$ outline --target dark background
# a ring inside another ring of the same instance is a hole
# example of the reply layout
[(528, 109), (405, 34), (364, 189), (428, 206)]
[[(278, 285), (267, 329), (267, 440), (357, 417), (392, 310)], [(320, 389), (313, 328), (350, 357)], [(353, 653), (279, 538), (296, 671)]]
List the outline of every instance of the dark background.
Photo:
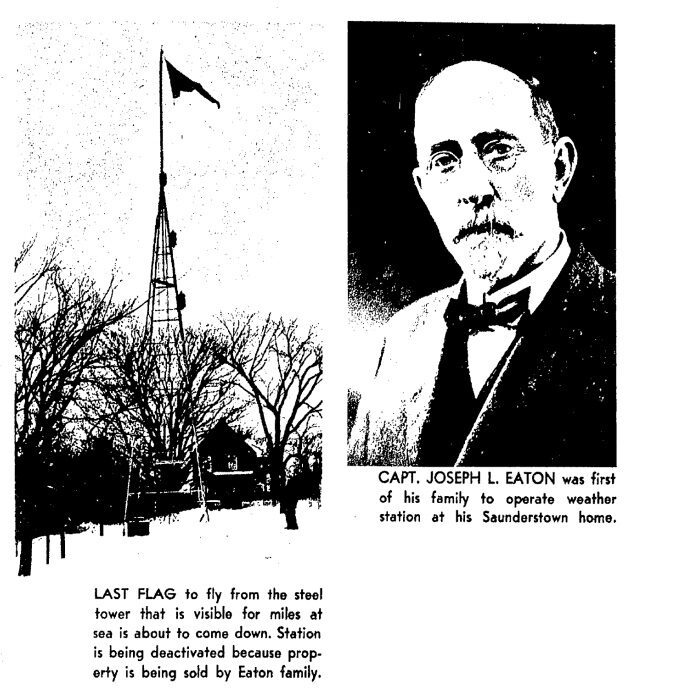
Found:
[(460, 272), (438, 237), (437, 230), (416, 190), (410, 173), (416, 163), (413, 132), (415, 98), (422, 83), (444, 67), (461, 60), (484, 60), (504, 67), (523, 77), (537, 77), (552, 105), (561, 134), (572, 137), (579, 155), (576, 173), (560, 209), (560, 220), (573, 245), (579, 241), (607, 268), (615, 270), (614, 26), (608, 25), (534, 25), (350, 22), (348, 29), (348, 214), (349, 236), (349, 300), (351, 313), (363, 312), (368, 320), (380, 323), (397, 310), (420, 297), (456, 282)]

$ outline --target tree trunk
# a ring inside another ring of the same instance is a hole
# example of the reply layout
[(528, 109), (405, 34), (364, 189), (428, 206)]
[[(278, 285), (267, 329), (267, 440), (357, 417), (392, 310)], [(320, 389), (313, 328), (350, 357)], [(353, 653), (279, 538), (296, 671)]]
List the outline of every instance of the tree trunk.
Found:
[(64, 529), (60, 531), (60, 555), (61, 559), (65, 559), (66, 547), (66, 540), (65, 533)]
[(274, 505), (280, 502), (284, 484), (285, 477), (282, 451), (276, 450), (269, 455), (269, 470), (271, 478), (271, 496)]
[(50, 562), (50, 534), (46, 534), (46, 564), (48, 565)]
[(18, 574), (21, 576), (28, 576), (31, 574), (32, 558), (32, 550), (33, 538), (29, 535), (24, 535), (20, 540), (20, 555), (19, 570)]

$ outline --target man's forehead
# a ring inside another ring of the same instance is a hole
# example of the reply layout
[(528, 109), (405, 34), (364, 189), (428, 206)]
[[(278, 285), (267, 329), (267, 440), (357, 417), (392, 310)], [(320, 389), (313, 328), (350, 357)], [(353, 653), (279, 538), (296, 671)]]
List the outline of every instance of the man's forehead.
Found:
[(471, 138), (478, 132), (498, 130), (509, 132), (518, 131), (517, 135), (528, 133), (532, 135), (539, 133), (539, 126), (532, 107), (532, 97), (528, 85), (511, 72), (492, 64), (468, 61), (451, 66), (440, 73), (426, 86), (418, 97), (415, 116), (415, 137), (418, 147), (427, 147), (430, 142), (444, 135)]

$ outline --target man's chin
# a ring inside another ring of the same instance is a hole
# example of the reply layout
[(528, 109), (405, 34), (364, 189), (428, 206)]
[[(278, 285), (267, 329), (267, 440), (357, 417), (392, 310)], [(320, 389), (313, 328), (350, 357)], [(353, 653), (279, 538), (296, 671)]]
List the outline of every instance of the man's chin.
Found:
[(514, 241), (508, 236), (496, 233), (491, 235), (487, 234), (472, 234), (461, 238), (458, 242), (452, 241), (451, 245), (446, 245), (450, 252), (465, 274), (492, 282), (502, 276), (502, 272), (510, 255), (512, 245)]

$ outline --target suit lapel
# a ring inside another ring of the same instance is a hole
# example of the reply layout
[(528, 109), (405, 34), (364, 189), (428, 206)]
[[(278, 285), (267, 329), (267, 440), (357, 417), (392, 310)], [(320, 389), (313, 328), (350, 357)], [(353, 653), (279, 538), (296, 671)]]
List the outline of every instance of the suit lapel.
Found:
[(407, 412), (404, 418), (407, 428), (406, 439), (404, 440), (407, 457), (412, 464), (417, 462), (422, 430), (429, 413), (433, 390), (436, 379), (446, 331), (446, 324), (443, 318), (444, 310), (452, 293), (452, 289), (438, 299), (430, 309), (423, 328), (421, 330), (423, 342), (410, 343), (409, 347), (415, 347), (417, 354), (412, 360), (413, 371), (408, 370), (411, 381), (406, 395), (401, 401), (401, 408)]
[(511, 371), (511, 367), (516, 353), (520, 351), (525, 338), (519, 334), (513, 341), (494, 372), (489, 379), (479, 397), (479, 401), (481, 406), (477, 416), (466, 438), (455, 465), (458, 466), (466, 463), (469, 451), (479, 438), (481, 440), (486, 428), (486, 423), (491, 421), (497, 410), (497, 394), (507, 373)]

